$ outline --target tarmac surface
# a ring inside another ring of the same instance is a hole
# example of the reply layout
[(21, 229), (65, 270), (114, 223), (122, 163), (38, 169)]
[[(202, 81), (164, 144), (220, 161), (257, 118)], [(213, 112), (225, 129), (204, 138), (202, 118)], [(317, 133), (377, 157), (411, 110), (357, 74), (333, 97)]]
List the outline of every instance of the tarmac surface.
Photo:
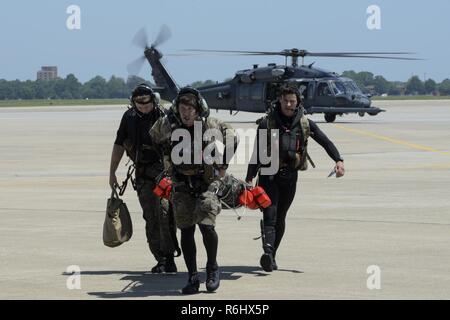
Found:
[[(376, 104), (388, 111), (375, 117), (346, 115), (332, 124), (324, 123), (322, 114), (311, 116), (336, 145), (345, 159), (346, 175), (339, 179), (326, 177), (333, 168), (333, 162), (317, 143), (310, 142), (310, 153), (318, 168), (300, 173), (296, 197), (288, 213), (286, 233), (277, 256), (279, 270), (268, 274), (260, 268), (261, 243), (252, 239), (259, 236), (260, 212), (238, 209), (243, 218), (238, 221), (233, 211), (225, 210), (217, 218), (219, 241), (218, 261), (221, 268), (221, 286), (215, 294), (207, 293), (202, 282), (200, 294), (186, 297), (179, 293), (188, 278), (182, 257), (176, 259), (179, 270), (178, 275), (154, 275), (148, 272), (155, 263), (147, 248), (142, 215), (135, 192), (129, 187), (124, 197), (133, 217), (134, 235), (129, 242), (111, 250), (102, 244), (102, 228), (109, 191), (108, 178), (110, 155), (116, 131), (125, 106), (2, 108), (0, 113), (0, 299), (115, 299), (120, 298), (163, 299), (450, 299), (450, 101), (383, 101)], [(212, 111), (211, 115), (232, 122), (235, 128), (256, 128), (252, 122), (261, 115), (241, 113), (233, 117), (225, 112)], [(198, 264), (201, 268), (203, 282), (206, 257), (200, 234), (197, 229)], [(246, 164), (232, 164), (229, 171), (238, 177), (245, 178)], [(73, 264), (81, 269), (80, 283), (71, 275)], [(124, 159), (117, 172), (120, 180), (125, 177), (126, 169)], [(81, 289), (67, 289), (72, 288), (79, 283)]]

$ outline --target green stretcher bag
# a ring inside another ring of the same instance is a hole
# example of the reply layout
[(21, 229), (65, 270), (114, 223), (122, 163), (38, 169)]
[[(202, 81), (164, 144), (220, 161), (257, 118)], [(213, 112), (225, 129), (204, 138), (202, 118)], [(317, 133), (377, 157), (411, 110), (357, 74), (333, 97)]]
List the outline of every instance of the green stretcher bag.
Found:
[(112, 247), (116, 247), (129, 240), (132, 236), (133, 231), (131, 217), (128, 209), (126, 205), (119, 197), (117, 192), (113, 187), (111, 197), (107, 200), (107, 204), (105, 220), (103, 226), (103, 242), (105, 246)]

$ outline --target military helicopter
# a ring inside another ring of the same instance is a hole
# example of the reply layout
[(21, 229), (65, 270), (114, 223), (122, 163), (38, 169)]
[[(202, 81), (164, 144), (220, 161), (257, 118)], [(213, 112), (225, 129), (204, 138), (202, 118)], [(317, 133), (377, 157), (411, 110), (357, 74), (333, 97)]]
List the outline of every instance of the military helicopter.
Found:
[[(285, 57), (285, 65), (270, 63), (262, 68), (255, 64), (253, 68), (237, 71), (231, 80), (216, 84), (197, 88), (206, 100), (210, 109), (230, 110), (230, 114), (242, 111), (260, 113), (268, 112), (272, 107), (280, 87), (287, 83), (298, 87), (304, 99), (304, 109), (307, 114), (323, 113), (327, 122), (334, 122), (337, 115), (352, 113), (357, 113), (361, 116), (367, 114), (374, 116), (386, 110), (371, 106), (370, 95), (364, 95), (352, 79), (342, 77), (335, 73), (317, 68), (313, 68), (313, 63), (304, 66), (304, 60), (305, 56), (318, 57), (391, 59), (402, 60), (419, 60), (419, 59), (384, 55), (412, 54), (408, 52), (340, 52), (316, 53), (294, 48), (276, 52), (258, 51), (242, 51), (190, 49), (185, 51), (193, 53), (203, 54), (214, 53), (262, 56), (272, 56), (276, 55)], [(154, 42), (149, 47), (148, 39), (145, 29), (141, 29), (135, 36), (132, 43), (144, 50), (144, 55), (131, 63), (127, 67), (129, 74), (138, 74), (145, 60), (150, 63), (152, 70), (152, 76), (162, 99), (172, 101), (177, 94), (179, 87), (169, 73), (161, 61), (163, 54), (156, 48), (172, 36), (167, 26), (163, 26)], [(291, 58), (291, 65), (287, 63), (288, 58)], [(298, 62), (299, 58), (303, 59), (300, 66)]]

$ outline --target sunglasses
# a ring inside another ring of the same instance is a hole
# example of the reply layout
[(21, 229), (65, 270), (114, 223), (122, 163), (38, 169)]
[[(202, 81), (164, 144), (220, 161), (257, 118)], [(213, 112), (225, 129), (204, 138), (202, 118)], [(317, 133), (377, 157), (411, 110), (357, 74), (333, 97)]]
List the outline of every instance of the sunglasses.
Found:
[(147, 104), (151, 102), (152, 102), (152, 97), (149, 95), (145, 95), (143, 96), (138, 96), (134, 98), (134, 100), (136, 103), (143, 104)]

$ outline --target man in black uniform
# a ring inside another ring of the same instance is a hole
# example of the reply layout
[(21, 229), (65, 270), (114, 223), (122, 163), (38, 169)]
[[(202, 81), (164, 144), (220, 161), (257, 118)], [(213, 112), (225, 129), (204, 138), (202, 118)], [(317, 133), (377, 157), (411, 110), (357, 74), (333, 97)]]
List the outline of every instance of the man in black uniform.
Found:
[(174, 255), (176, 239), (176, 232), (175, 225), (169, 225), (168, 208), (168, 200), (161, 200), (152, 193), (155, 186), (155, 179), (163, 170), (162, 155), (149, 136), (149, 130), (157, 120), (165, 115), (159, 105), (159, 98), (147, 84), (140, 84), (133, 91), (130, 99), (131, 108), (124, 113), (117, 134), (112, 151), (109, 183), (112, 188), (118, 187), (116, 171), (125, 151), (135, 165), (136, 189), (146, 224), (146, 235), (150, 250), (158, 263), (151, 269), (151, 273), (173, 272), (177, 271), (174, 259)]
[(259, 141), (261, 132), (266, 132), (268, 144), (265, 152), (270, 155), (270, 138), (273, 130), (279, 130), (279, 141), (277, 145), (279, 152), (279, 169), (275, 175), (267, 175), (259, 174), (259, 185), (262, 186), (272, 201), (272, 205), (263, 210), (262, 236), (264, 253), (260, 259), (260, 263), (263, 269), (268, 272), (278, 269), (275, 259), (277, 251), (285, 231), (285, 220), (287, 212), (295, 196), (298, 174), (298, 170), (307, 170), (307, 160), (311, 161), (307, 152), (307, 144), (309, 135), (325, 149), (328, 154), (336, 163), (335, 169), (336, 177), (342, 177), (345, 172), (343, 160), (334, 145), (312, 120), (307, 119), (304, 115), (300, 93), (296, 87), (285, 86), (281, 88), (278, 100), (273, 110), (259, 122), (258, 129), (268, 129), (258, 131), (255, 143), (255, 148), (257, 163), (249, 164), (246, 179), (251, 184), (253, 179), (258, 173), (262, 167), (260, 159)]

